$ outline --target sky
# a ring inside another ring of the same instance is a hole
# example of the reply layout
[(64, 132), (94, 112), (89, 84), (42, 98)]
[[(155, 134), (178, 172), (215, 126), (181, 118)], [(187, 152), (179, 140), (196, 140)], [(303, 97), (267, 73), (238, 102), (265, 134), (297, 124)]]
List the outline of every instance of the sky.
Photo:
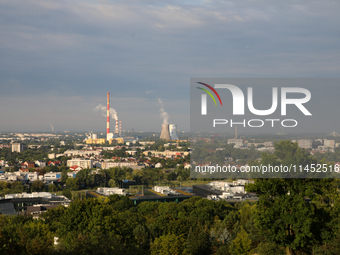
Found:
[[(0, 132), (50, 132), (52, 124), (55, 131), (85, 131), (106, 132), (106, 120), (96, 108), (100, 104), (106, 105), (106, 93), (110, 91), (110, 105), (115, 109), (124, 129), (160, 131), (162, 122), (161, 107), (168, 115), (168, 122), (177, 124), (179, 131), (189, 131), (190, 105), (190, 78), (314, 78), (339, 77), (340, 62), (340, 2), (335, 0), (315, 1), (311, 0), (277, 1), (264, 0), (224, 1), (216, 0), (198, 1), (126, 0), (122, 1), (98, 0), (61, 0), (57, 1), (39, 0), (0, 0)], [(340, 127), (333, 130), (340, 133)]]

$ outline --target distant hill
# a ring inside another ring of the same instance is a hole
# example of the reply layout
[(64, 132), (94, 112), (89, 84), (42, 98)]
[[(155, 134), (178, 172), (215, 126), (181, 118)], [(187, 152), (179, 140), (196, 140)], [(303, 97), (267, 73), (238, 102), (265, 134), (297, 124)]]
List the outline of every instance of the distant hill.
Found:
[(327, 135), (330, 136), (336, 137), (340, 136), (337, 132), (334, 131), (329, 134)]

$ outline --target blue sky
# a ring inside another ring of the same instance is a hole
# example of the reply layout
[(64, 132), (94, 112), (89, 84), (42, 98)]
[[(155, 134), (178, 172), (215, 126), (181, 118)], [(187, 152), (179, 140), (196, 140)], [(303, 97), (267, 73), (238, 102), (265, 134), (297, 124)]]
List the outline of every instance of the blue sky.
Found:
[(267, 0), (223, 1), (148, 1), (139, 0), (111, 1), (92, 1), (0, 0), (0, 131), (51, 131), (50, 124), (54, 126), (55, 131), (87, 131), (91, 130), (105, 132), (105, 118), (98, 112), (94, 110), (97, 105), (106, 103), (106, 92), (111, 92), (111, 107), (115, 109), (124, 129), (160, 131), (161, 120), (159, 98), (163, 101), (165, 111), (169, 113), (169, 122), (177, 124), (180, 130), (189, 130), (189, 90), (190, 78), (269, 77), (339, 77), (340, 1), (271, 1)]

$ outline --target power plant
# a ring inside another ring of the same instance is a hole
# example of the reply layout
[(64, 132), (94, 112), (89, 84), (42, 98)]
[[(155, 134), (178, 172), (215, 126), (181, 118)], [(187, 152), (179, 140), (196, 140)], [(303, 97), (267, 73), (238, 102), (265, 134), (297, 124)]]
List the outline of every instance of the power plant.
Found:
[(108, 91), (107, 93), (107, 125), (106, 140), (108, 141), (112, 139), (116, 136), (116, 137), (121, 136), (121, 120), (118, 120), (118, 118), (116, 113), (113, 109), (113, 116), (116, 120), (115, 129), (114, 128), (114, 133), (110, 132), (110, 114), (112, 109), (110, 109), (110, 96)]
[(160, 139), (169, 140), (176, 140), (178, 139), (177, 132), (177, 125), (175, 124), (162, 124), (162, 128), (161, 132)]
[(171, 140), (176, 140), (178, 139), (177, 132), (177, 125), (175, 124), (170, 124), (169, 127), (170, 136)]
[[(110, 108), (110, 94), (111, 93), (107, 92), (107, 106), (100, 104), (95, 109), (101, 111), (102, 115), (106, 117), (106, 138), (102, 138), (98, 139), (98, 137), (92, 133), (90, 135), (86, 140), (86, 143), (91, 144), (103, 144), (107, 142), (111, 143), (114, 141), (118, 141), (118, 143), (123, 143), (122, 132), (122, 121), (118, 119), (117, 113), (114, 108)], [(164, 111), (164, 107), (162, 102), (159, 98), (159, 100), (161, 107), (160, 112), (163, 119), (162, 129), (161, 132), (160, 139), (167, 140), (178, 140), (177, 129), (177, 124), (168, 124), (168, 113)], [(115, 119), (115, 124), (111, 132), (110, 127), (110, 118)], [(106, 115), (104, 114), (106, 110)]]
[(160, 139), (169, 140), (170, 140), (169, 124), (162, 124), (162, 128), (161, 132)]
[[(96, 134), (90, 133), (89, 137), (87, 137), (86, 142), (88, 144), (104, 144), (109, 141), (109, 145), (113, 143), (111, 142), (124, 143), (124, 139), (121, 136), (121, 121), (118, 120), (117, 112), (112, 108), (110, 108), (110, 94), (111, 93), (107, 92), (107, 103), (106, 108), (104, 105), (100, 104), (96, 107), (96, 110), (98, 110), (103, 114), (101, 115), (106, 116), (106, 134), (106, 138), (98, 138)], [(110, 117), (111, 117), (116, 120), (116, 124), (114, 129), (114, 133), (113, 134), (110, 130)], [(118, 127), (118, 123), (120, 124)], [(106, 111), (106, 115), (105, 114)]]

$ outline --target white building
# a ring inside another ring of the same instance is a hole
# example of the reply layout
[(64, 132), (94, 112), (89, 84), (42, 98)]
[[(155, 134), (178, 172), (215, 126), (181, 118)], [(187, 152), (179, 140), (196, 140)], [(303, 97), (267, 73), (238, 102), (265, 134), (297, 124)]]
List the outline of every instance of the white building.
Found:
[(24, 148), (23, 144), (19, 143), (12, 143), (12, 152), (19, 152), (19, 153), (23, 151), (24, 149)]
[(137, 153), (137, 151), (127, 150), (129, 151), (126, 151), (127, 154), (132, 155), (136, 155)]
[(78, 172), (67, 172), (67, 176), (70, 178), (75, 178), (77, 173)]
[(324, 142), (324, 146), (325, 148), (329, 148), (334, 149), (335, 147), (335, 140), (331, 140), (325, 139)]
[(242, 139), (238, 139), (234, 138), (232, 139), (228, 139), (227, 143), (230, 144), (235, 144), (234, 147), (237, 148), (244, 147), (244, 140)]
[(61, 172), (48, 172), (50, 173), (46, 173), (44, 176), (44, 181), (47, 182), (51, 182), (60, 181), (61, 177)]
[(27, 193), (23, 192), (25, 193), (9, 194), (5, 195), (5, 199), (22, 198), (34, 198), (41, 197), (48, 198), (52, 198), (53, 195), (51, 193), (47, 192), (37, 192)]
[(156, 165), (155, 163), (155, 168), (162, 168), (162, 165), (159, 161)]
[(73, 156), (81, 156), (81, 157), (94, 155), (95, 156), (99, 156), (101, 152), (100, 150), (67, 150), (64, 152), (64, 156), (72, 157)]
[(17, 181), (18, 180), (18, 176), (14, 173), (7, 173), (7, 180), (12, 181)]
[(229, 182), (217, 181), (209, 183), (212, 189), (222, 191), (228, 192), (233, 194), (238, 193), (246, 194), (244, 183), (245, 184), (250, 182), (247, 180), (240, 180), (238, 181)]
[(74, 158), (70, 160), (67, 160), (67, 166), (70, 167), (75, 165), (83, 168), (84, 169), (92, 169), (93, 167), (93, 160), (84, 159)]
[(111, 188), (101, 187), (97, 189), (97, 193), (107, 196), (115, 194), (120, 195), (125, 195), (123, 196), (127, 195), (127, 194), (124, 189), (122, 189), (117, 187)]
[(36, 162), (35, 160), (35, 165), (39, 167), (46, 167), (46, 162), (37, 160)]
[(62, 195), (55, 195), (48, 192), (33, 192), (31, 193), (25, 193), (9, 194), (5, 195), (5, 199), (24, 198), (44, 198), (48, 199), (54, 203), (58, 203), (63, 204), (71, 202), (71, 200), (66, 197)]
[(181, 194), (177, 191), (172, 189), (167, 186), (155, 186), (151, 189), (154, 190), (156, 192), (161, 193), (163, 195), (179, 195)]
[(313, 140), (311, 139), (299, 139), (301, 140), (297, 140), (298, 144), (299, 147), (302, 148), (308, 149), (312, 148), (313, 144)]
[(136, 163), (138, 162), (108, 162), (106, 161), (101, 163), (101, 168), (104, 169), (108, 169), (116, 167), (125, 167), (135, 169), (140, 169), (144, 167), (145, 166), (140, 166)]
[(64, 155), (65, 154), (60, 154), (50, 153), (52, 154), (48, 154), (48, 158), (51, 159), (55, 159), (59, 157), (63, 157)]
[(39, 173), (35, 172), (29, 172), (31, 173), (27, 173), (26, 176), (26, 180), (33, 181), (39, 180)]
[(263, 143), (265, 147), (274, 147), (274, 142), (272, 141), (268, 141)]
[(169, 131), (171, 140), (176, 140), (178, 139), (177, 132), (177, 125), (175, 124), (170, 124), (169, 127)]
[(48, 153), (48, 158), (51, 159), (55, 159), (56, 158), (56, 154), (54, 153), (50, 153), (49, 155)]
[(152, 150), (148, 151), (144, 151), (143, 154), (147, 157), (150, 152), (152, 156), (160, 157), (158, 156), (169, 157), (174, 157), (178, 156), (183, 157), (188, 155), (190, 153), (187, 151), (172, 151), (168, 150), (161, 152), (163, 151), (157, 151)]

